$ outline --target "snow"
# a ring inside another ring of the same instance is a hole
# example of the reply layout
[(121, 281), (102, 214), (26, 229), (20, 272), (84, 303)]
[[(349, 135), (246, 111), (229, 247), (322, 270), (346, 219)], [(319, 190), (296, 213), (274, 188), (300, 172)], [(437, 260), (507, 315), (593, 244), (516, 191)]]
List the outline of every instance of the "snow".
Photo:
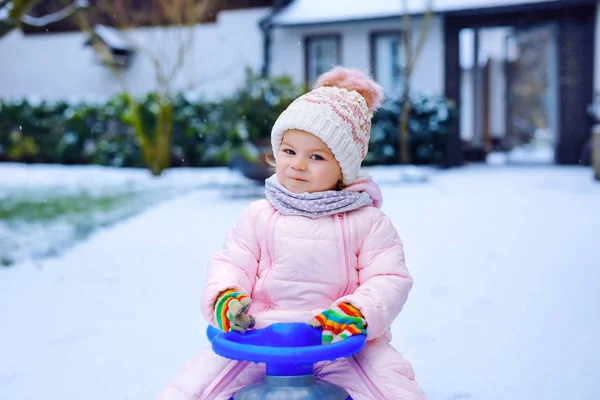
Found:
[[(432, 400), (591, 399), (600, 398), (600, 344), (597, 339), (600, 328), (600, 269), (598, 264), (600, 183), (593, 181), (590, 168), (577, 167), (493, 165), (468, 167), (446, 171), (428, 170), (429, 178), (425, 183), (401, 183), (402, 171), (395, 166), (369, 169), (380, 182), (384, 197), (384, 207), (404, 241), (408, 265), (416, 282), (408, 302), (392, 329), (395, 344), (414, 365), (418, 381)], [(219, 249), (231, 225), (252, 198), (234, 198), (225, 184), (197, 189), (148, 209), (112, 227), (101, 229), (60, 257), (25, 262), (0, 271), (0, 400), (77, 399), (83, 392), (88, 400), (151, 400), (183, 364), (208, 344), (205, 335), (206, 324), (199, 313), (199, 298), (208, 259)], [(106, 176), (93, 172), (99, 181), (125, 181), (137, 172), (109, 170)], [(229, 177), (224, 171), (187, 170), (179, 172), (200, 179), (211, 171), (215, 180)], [(87, 169), (65, 168), (65, 179), (78, 182)], [(36, 176), (50, 178), (57, 171), (50, 167)]]
[[(343, 0), (295, 0), (273, 18), (273, 24), (278, 25), (294, 25), (356, 20), (397, 16), (401, 15), (407, 10), (411, 13), (423, 13), (426, 9), (428, 1), (424, 0), (407, 0), (405, 9), (403, 0), (354, 0), (350, 2)], [(444, 12), (534, 3), (563, 1), (565, 0), (433, 0), (433, 11), (438, 12)]]
[(7, 20), (10, 16), (10, 12), (11, 12), (13, 7), (11, 3), (9, 3), (0, 7), (0, 20)]
[(138, 168), (110, 168), (92, 165), (84, 166), (65, 166), (53, 164), (36, 164), (0, 163), (0, 190), (6, 188), (12, 190), (18, 188), (38, 189), (59, 186), (80, 190), (80, 189), (105, 191), (107, 186), (125, 185), (123, 186), (138, 185), (152, 186), (165, 185), (208, 187), (227, 183), (234, 179), (232, 174), (224, 168), (197, 169), (183, 168), (168, 170), (158, 179), (149, 174), (147, 170)]
[(29, 201), (50, 202), (54, 199), (66, 196), (129, 196), (123, 202), (127, 205), (111, 211), (87, 213), (76, 213), (37, 223), (24, 223), (20, 221), (4, 222), (0, 220), (0, 264), (37, 258), (60, 253), (74, 242), (86, 235), (89, 230), (99, 226), (106, 226), (116, 222), (156, 203), (199, 187), (215, 187), (240, 180), (239, 176), (226, 169), (220, 168), (200, 170), (186, 169), (178, 169), (166, 172), (159, 178), (152, 177), (145, 169), (123, 169), (95, 166), (65, 167), (57, 165), (28, 165), (8, 163), (1, 163), (0, 168), (0, 201), (6, 202), (4, 207), (0, 205), (0, 210), (13, 202), (25, 199)]
[(99, 24), (94, 26), (94, 32), (112, 49), (116, 49), (126, 51), (131, 51), (131, 46), (126, 40), (123, 35), (118, 29), (108, 26)]

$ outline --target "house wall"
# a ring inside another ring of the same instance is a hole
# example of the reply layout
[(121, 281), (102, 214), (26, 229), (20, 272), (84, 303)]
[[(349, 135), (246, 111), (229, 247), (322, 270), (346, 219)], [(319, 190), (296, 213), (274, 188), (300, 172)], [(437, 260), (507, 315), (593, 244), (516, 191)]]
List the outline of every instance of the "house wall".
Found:
[[(273, 36), (271, 70), (271, 75), (289, 74), (297, 81), (303, 81), (305, 76), (304, 39), (308, 35), (329, 34), (337, 34), (341, 36), (341, 64), (367, 71), (370, 67), (370, 36), (372, 32), (398, 29), (401, 25), (401, 19), (386, 21), (374, 21), (332, 24), (325, 26), (289, 27), (274, 29)], [(506, 82), (502, 62), (504, 55), (504, 38), (509, 32), (508, 28), (485, 29), (480, 32), (480, 61), (482, 65), (487, 58), (492, 58), (490, 112), (490, 130), (494, 136), (503, 136), (506, 130), (505, 115), (505, 88)], [(413, 76), (413, 91), (430, 94), (443, 94), (443, 22), (438, 18), (434, 18), (425, 44)], [(461, 137), (471, 141), (474, 137), (473, 66), (473, 39), (467, 33), (461, 36), (461, 64), (462, 68), (461, 91)], [(418, 32), (421, 20), (415, 20), (414, 30)]]
[[(365, 71), (370, 71), (370, 36), (372, 32), (402, 29), (401, 18), (393, 20), (340, 23), (321, 26), (289, 27), (277, 27), (273, 32), (272, 56), (270, 74), (274, 75), (287, 74), (293, 77), (297, 82), (303, 82), (305, 77), (304, 38), (309, 35), (328, 34), (337, 34), (341, 36), (341, 58), (340, 63), (345, 66), (359, 69)], [(433, 94), (443, 94), (443, 45), (442, 36), (443, 30), (441, 18), (433, 17), (430, 30), (413, 76), (413, 91)], [(415, 33), (419, 30), (421, 19), (416, 17), (413, 22)], [(414, 34), (415, 43), (419, 34)]]
[[(155, 69), (147, 53), (151, 54), (164, 62), (174, 62), (180, 43), (187, 38), (193, 37), (182, 68), (174, 83), (174, 89), (201, 94), (211, 99), (229, 93), (243, 83), (245, 67), (249, 66), (258, 71), (262, 65), (263, 37), (258, 22), (270, 12), (270, 8), (253, 9), (226, 11), (220, 12), (216, 23), (201, 25), (190, 30), (178, 28), (146, 28), (127, 32), (127, 36), (133, 43), (141, 45), (144, 50), (137, 53), (130, 68), (123, 70), (124, 83), (135, 94), (144, 94), (156, 88)], [(24, 35), (18, 30), (0, 40), (0, 98), (74, 99), (103, 99), (121, 91), (123, 87), (108, 68), (97, 60), (92, 49), (83, 45), (87, 37), (82, 33), (64, 33), (40, 35)]]

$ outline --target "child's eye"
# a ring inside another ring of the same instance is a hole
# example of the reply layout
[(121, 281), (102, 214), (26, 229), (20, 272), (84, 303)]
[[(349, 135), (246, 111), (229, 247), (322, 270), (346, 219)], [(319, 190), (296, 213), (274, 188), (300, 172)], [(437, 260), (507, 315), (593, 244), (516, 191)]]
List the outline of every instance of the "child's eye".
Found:
[(315, 160), (324, 160), (324, 158), (322, 156), (318, 155), (314, 154), (316, 155), (312, 155), (311, 158)]
[(291, 155), (295, 155), (295, 152), (293, 150), (289, 149), (284, 149), (283, 151), (288, 154)]

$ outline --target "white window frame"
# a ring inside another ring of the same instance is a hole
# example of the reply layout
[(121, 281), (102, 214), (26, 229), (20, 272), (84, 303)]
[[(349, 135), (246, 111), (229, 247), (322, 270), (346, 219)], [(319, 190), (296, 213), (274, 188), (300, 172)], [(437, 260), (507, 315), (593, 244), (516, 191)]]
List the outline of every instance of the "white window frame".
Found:
[[(333, 65), (341, 65), (341, 36), (338, 34), (324, 34), (322, 35), (312, 35), (304, 37), (305, 51), (305, 81), (310, 87), (314, 83), (317, 77), (322, 73), (330, 70)], [(319, 56), (314, 53), (323, 50), (328, 46), (334, 47), (330, 54), (324, 56), (320, 59), (315, 59), (315, 56)]]
[[(405, 68), (404, 39), (402, 30), (394, 30), (392, 31), (380, 31), (371, 33), (371, 71), (372, 75), (377, 82), (384, 87), (387, 94), (392, 97), (398, 97), (401, 92), (405, 77)], [(389, 64), (383, 66), (381, 61), (387, 61)], [(386, 54), (379, 53), (383, 48)]]

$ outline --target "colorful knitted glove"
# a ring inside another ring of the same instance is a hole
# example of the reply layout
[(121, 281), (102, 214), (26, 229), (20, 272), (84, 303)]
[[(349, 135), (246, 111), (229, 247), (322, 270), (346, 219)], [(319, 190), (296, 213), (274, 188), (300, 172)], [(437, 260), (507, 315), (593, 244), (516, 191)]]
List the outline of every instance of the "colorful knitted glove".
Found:
[(250, 297), (244, 293), (233, 291), (235, 290), (227, 290), (221, 294), (215, 305), (215, 318), (218, 326), (222, 331), (227, 332), (234, 330), (239, 332), (244, 333), (249, 329), (253, 328), (255, 324), (254, 318), (247, 313), (251, 303)]
[(323, 327), (322, 340), (322, 344), (334, 343), (345, 339), (351, 336), (361, 334), (366, 335), (367, 324), (363, 316), (359, 310), (350, 304), (344, 302), (333, 308), (324, 311), (316, 316), (307, 323), (316, 328)]

